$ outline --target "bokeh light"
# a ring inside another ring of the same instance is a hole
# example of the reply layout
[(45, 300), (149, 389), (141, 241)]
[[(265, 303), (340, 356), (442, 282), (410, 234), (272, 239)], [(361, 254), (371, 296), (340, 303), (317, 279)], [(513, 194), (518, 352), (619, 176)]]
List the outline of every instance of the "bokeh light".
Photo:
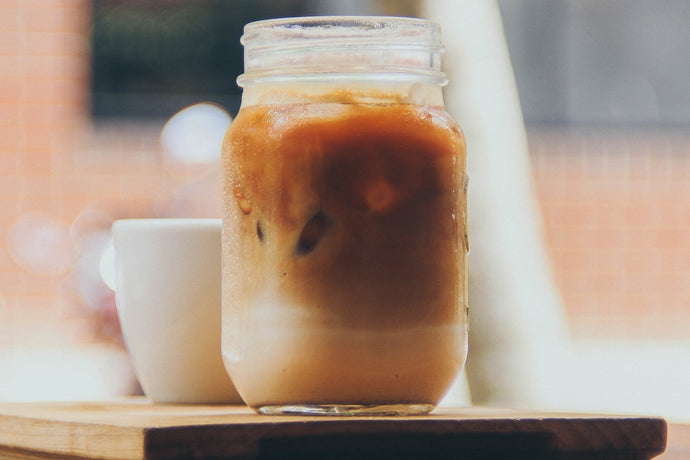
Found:
[(106, 309), (111, 307), (113, 301), (111, 289), (105, 284), (100, 271), (101, 256), (103, 252), (107, 247), (110, 241), (110, 230), (105, 231), (97, 231), (92, 233), (83, 239), (80, 250), (78, 259), (72, 272), (74, 287), (81, 304), (92, 310)]
[(84, 242), (86, 242), (91, 235), (98, 232), (109, 231), (114, 219), (110, 214), (94, 206), (87, 206), (73, 221), (70, 230), (70, 234), (76, 247), (80, 248)]
[(75, 253), (70, 234), (70, 229), (68, 225), (50, 216), (38, 213), (28, 213), (20, 216), (10, 227), (7, 237), (7, 247), (11, 257), (18, 266), (33, 274), (51, 276), (66, 273), (72, 266), (75, 259)]
[(112, 238), (110, 240), (102, 251), (99, 263), (99, 273), (104, 283), (112, 290), (116, 290), (115, 259), (115, 253)]
[(162, 129), (160, 140), (165, 159), (167, 165), (172, 168), (216, 163), (220, 160), (221, 146), (226, 131), (232, 120), (230, 114), (220, 106), (209, 103), (198, 103), (181, 110), (170, 118)]

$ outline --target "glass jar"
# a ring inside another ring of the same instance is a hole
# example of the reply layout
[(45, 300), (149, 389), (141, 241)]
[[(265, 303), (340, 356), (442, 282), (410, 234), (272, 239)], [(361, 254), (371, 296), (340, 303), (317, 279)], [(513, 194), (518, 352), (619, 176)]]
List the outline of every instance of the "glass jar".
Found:
[(261, 21), (248, 24), (244, 29), (245, 73), (237, 79), (244, 92), (241, 107), (224, 140), (223, 306), (222, 349), (225, 366), (244, 401), (257, 412), (268, 414), (420, 414), (430, 412), (445, 394), (464, 365), (467, 349), (467, 304), (466, 149), (462, 132), (444, 109), (442, 87), (447, 81), (440, 69), (442, 48), (439, 25), (420, 19), (381, 17), (312, 17)]

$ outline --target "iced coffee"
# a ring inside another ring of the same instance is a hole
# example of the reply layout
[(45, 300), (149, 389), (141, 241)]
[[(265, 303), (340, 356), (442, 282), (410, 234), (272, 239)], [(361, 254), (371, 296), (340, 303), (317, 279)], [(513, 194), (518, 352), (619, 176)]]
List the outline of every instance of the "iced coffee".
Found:
[(224, 141), (223, 306), (223, 359), (231, 377), (245, 403), (262, 413), (409, 414), (429, 412), (439, 402), (464, 365), (467, 339), (465, 142), (460, 130), (436, 98), (407, 83), (399, 91), (349, 90), (338, 85), (325, 85), (318, 91), (300, 91), (298, 86), (252, 90), (245, 100)]

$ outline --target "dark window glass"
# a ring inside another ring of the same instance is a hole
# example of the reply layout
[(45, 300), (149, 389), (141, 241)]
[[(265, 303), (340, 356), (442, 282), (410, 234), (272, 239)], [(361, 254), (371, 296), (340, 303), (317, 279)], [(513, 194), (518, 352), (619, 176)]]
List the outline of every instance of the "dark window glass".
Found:
[(188, 104), (203, 101), (217, 102), (234, 114), (239, 106), (240, 91), (235, 82), (243, 67), (243, 51), (239, 41), (244, 24), (254, 20), (285, 16), (305, 15), (304, 2), (281, 0), (152, 0), (98, 0), (93, 2), (92, 115), (96, 118), (123, 117), (143, 117), (166, 118)]

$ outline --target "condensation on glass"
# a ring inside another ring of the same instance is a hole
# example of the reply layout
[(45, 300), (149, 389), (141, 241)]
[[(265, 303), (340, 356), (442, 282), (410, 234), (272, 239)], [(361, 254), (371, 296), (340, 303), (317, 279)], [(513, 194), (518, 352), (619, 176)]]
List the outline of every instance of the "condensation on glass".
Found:
[(442, 89), (447, 80), (441, 69), (442, 47), (438, 25), (421, 19), (373, 17), (315, 17), (260, 21), (245, 26), (245, 73), (237, 79), (243, 90), (242, 105), (224, 140), (223, 306), (222, 343), (224, 363), (243, 400), (256, 411), (267, 414), (422, 414), (433, 410), (463, 367), (467, 351), (467, 300), (466, 149), (462, 132), (444, 109)]

